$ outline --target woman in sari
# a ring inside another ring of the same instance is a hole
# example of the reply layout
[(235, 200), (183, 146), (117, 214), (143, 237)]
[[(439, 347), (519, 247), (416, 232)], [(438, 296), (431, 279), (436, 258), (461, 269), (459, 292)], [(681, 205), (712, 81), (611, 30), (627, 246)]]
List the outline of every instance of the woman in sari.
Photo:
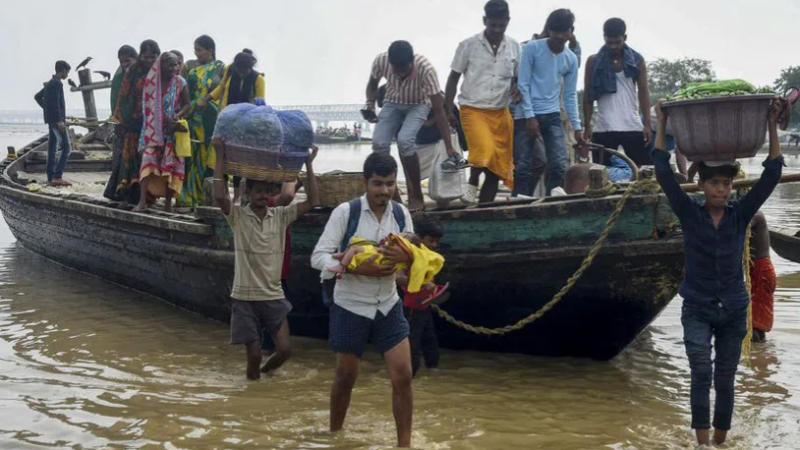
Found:
[(118, 124), (115, 134), (122, 137), (119, 171), (117, 177), (116, 198), (123, 201), (123, 204), (139, 202), (139, 181), (140, 159), (138, 151), (140, 134), (142, 129), (142, 95), (145, 77), (160, 54), (159, 44), (152, 40), (146, 40), (141, 43), (138, 57), (136, 63), (129, 67), (123, 75), (112, 119)]
[(194, 49), (197, 60), (198, 66), (189, 71), (187, 81), (191, 103), (191, 107), (187, 116), (192, 142), (192, 157), (186, 159), (186, 176), (183, 189), (178, 200), (178, 205), (194, 207), (203, 203), (203, 179), (212, 176), (215, 165), (215, 151), (210, 144), (219, 109), (219, 102), (213, 100), (206, 102), (205, 97), (220, 85), (224, 76), (225, 66), (223, 62), (216, 60), (215, 49), (215, 43), (212, 38), (203, 34), (194, 41)]
[(183, 158), (177, 156), (174, 132), (180, 128), (177, 121), (184, 117), (190, 106), (189, 95), (186, 81), (179, 74), (179, 62), (177, 57), (169, 52), (165, 52), (156, 60), (146, 77), (143, 89), (143, 113), (144, 123), (139, 144), (141, 156), (141, 167), (139, 175), (142, 193), (135, 211), (142, 211), (147, 208), (149, 198), (165, 197), (165, 211), (171, 211), (172, 197), (180, 194), (185, 176), (185, 168)]

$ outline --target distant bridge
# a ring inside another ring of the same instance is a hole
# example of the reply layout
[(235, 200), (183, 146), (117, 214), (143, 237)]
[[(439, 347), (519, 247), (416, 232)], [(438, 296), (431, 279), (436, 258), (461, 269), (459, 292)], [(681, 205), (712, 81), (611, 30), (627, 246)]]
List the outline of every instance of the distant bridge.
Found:
[(312, 121), (319, 123), (336, 122), (359, 122), (364, 124), (368, 123), (362, 117), (360, 111), (363, 107), (363, 104), (330, 104), (328, 105), (286, 105), (274, 106), (275, 109), (283, 110), (294, 109), (304, 111)]
[[(361, 123), (365, 130), (369, 128), (360, 113), (360, 109), (363, 108), (363, 104), (331, 104), (327, 105), (282, 105), (273, 107), (280, 110), (296, 109), (304, 111), (312, 121), (318, 124), (325, 124), (331, 122), (347, 122), (352, 123), (357, 122)], [(42, 114), (41, 110), (8, 110), (4, 111), (0, 111), (0, 123), (29, 124), (37, 124), (42, 123)], [(85, 114), (82, 109), (76, 109), (72, 108), (67, 111), (68, 116), (81, 117)], [(102, 118), (107, 117), (111, 114), (108, 110), (100, 109), (97, 114)]]

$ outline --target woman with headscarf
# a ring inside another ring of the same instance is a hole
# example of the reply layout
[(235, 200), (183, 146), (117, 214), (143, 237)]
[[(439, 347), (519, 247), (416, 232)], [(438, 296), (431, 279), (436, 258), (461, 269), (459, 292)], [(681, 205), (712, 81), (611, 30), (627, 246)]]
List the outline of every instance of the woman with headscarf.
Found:
[(216, 59), (214, 39), (206, 35), (202, 35), (195, 40), (194, 49), (198, 65), (189, 71), (187, 80), (191, 105), (187, 118), (192, 141), (192, 157), (186, 159), (185, 178), (183, 189), (178, 200), (178, 205), (194, 207), (203, 202), (203, 179), (212, 176), (216, 158), (214, 149), (210, 144), (219, 109), (219, 102), (214, 100), (206, 101), (206, 96), (220, 85), (223, 79), (225, 70), (225, 64)]
[[(253, 70), (257, 60), (253, 54), (252, 50), (244, 49), (236, 55), (232, 64), (226, 69), (224, 79), (216, 89), (206, 96), (206, 101), (216, 100), (220, 102), (220, 112), (228, 105), (240, 103), (250, 103), (255, 104), (258, 98), (264, 99), (265, 93), (265, 83), (263, 74)], [(241, 177), (233, 177), (234, 193), (234, 202), (238, 200), (241, 194), (240, 187)]]
[(113, 115), (113, 120), (118, 123), (116, 134), (123, 139), (120, 155), (120, 163), (117, 178), (116, 197), (126, 203), (139, 203), (139, 181), (140, 159), (138, 151), (140, 134), (142, 129), (142, 102), (144, 81), (151, 67), (159, 56), (160, 50), (156, 42), (148, 39), (142, 42), (136, 63), (129, 67), (123, 75)]
[(170, 52), (165, 52), (156, 61), (145, 78), (142, 103), (144, 123), (139, 143), (141, 158), (140, 181), (142, 193), (135, 211), (141, 211), (147, 208), (148, 198), (165, 197), (165, 211), (171, 211), (172, 197), (180, 194), (185, 176), (185, 168), (183, 158), (177, 156), (174, 133), (181, 128), (177, 121), (185, 116), (190, 106), (189, 94), (186, 81), (179, 74), (179, 65), (178, 58)]
[[(111, 81), (110, 100), (111, 116), (115, 112), (117, 101), (121, 87), (123, 78), (127, 69), (137, 62), (138, 54), (132, 46), (128, 45), (124, 45), (119, 48), (118, 53), (119, 67), (115, 72)], [(121, 128), (119, 130), (115, 130), (112, 147), (112, 170), (104, 191), (103, 196), (111, 200), (120, 200), (117, 196), (117, 190), (119, 178), (119, 169), (121, 156), (122, 146), (124, 142), (124, 133)]]
[(212, 99), (220, 102), (220, 111), (229, 105), (239, 103), (255, 103), (255, 98), (264, 98), (265, 94), (265, 83), (263, 74), (253, 70), (257, 61), (250, 49), (245, 49), (236, 55), (233, 62), (226, 70), (223, 82), (207, 96), (208, 100)]

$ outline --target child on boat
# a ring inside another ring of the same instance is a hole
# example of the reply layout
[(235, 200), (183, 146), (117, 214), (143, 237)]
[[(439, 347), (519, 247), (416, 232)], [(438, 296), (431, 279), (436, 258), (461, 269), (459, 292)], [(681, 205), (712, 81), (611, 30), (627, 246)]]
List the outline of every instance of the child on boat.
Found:
[[(776, 99), (770, 108), (769, 117), (770, 150), (760, 179), (746, 195), (737, 201), (729, 201), (733, 180), (739, 170), (737, 162), (703, 162), (699, 164), (699, 186), (705, 194), (705, 200), (690, 198), (676, 181), (669, 163), (669, 153), (665, 151), (665, 130), (667, 117), (659, 102), (656, 106), (658, 121), (657, 134), (653, 154), (656, 176), (673, 210), (680, 220), (683, 233), (685, 256), (685, 277), (678, 292), (684, 298), (681, 319), (684, 330), (684, 342), (691, 372), (691, 387), (690, 402), (693, 427), (699, 446), (710, 446), (710, 428), (713, 423), (715, 444), (723, 443), (731, 426), (733, 408), (735, 375), (740, 356), (742, 341), (746, 334), (749, 296), (745, 286), (742, 261), (744, 240), (748, 225), (779, 182), (784, 164), (777, 135), (777, 119), (784, 105), (782, 100)], [(709, 393), (713, 375), (716, 398), (714, 421), (710, 422), (710, 406)], [(711, 360), (712, 336), (714, 340), (715, 360)]]
[[(244, 206), (234, 205), (227, 191), (227, 184), (224, 180), (225, 142), (216, 136), (212, 141), (218, 155), (213, 180), (215, 198), (234, 234), (235, 266), (233, 286), (231, 294), (231, 343), (245, 345), (247, 360), (246, 378), (253, 380), (260, 379), (260, 373), (275, 370), (288, 360), (290, 355), (288, 315), (292, 307), (286, 298), (281, 285), (281, 274), (285, 249), (285, 232), (288, 225), (317, 205), (319, 196), (317, 182), (313, 172), (312, 163), (317, 153), (316, 146), (306, 160), (307, 178), (306, 186), (307, 198), (303, 203), (293, 203), (287, 206), (268, 207), (268, 198), (279, 189), (279, 184), (248, 179), (246, 187), (250, 202)], [(269, 333), (275, 345), (275, 350), (261, 368), (262, 354), (261, 349), (265, 331)]]

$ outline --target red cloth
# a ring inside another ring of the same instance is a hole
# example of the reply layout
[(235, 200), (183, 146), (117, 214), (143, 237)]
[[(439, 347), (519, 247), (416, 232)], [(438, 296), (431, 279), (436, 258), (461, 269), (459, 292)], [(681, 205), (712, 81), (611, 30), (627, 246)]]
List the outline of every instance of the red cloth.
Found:
[[(287, 280), (289, 276), (289, 272), (291, 256), (291, 231), (289, 225), (286, 228), (285, 244), (281, 278), (283, 280)], [(268, 198), (267, 203), (268, 207), (274, 207), (277, 196), (272, 196)]]
[(776, 288), (776, 276), (774, 268), (769, 257), (754, 260), (750, 267), (752, 312), (753, 328), (760, 331), (767, 332), (771, 330), (773, 325), (773, 304), (774, 300), (773, 295)]
[(415, 293), (409, 293), (406, 287), (401, 287), (403, 294), (403, 305), (410, 309), (423, 311), (429, 309), (429, 303), (421, 303), (432, 294), (428, 290), (422, 289)]

